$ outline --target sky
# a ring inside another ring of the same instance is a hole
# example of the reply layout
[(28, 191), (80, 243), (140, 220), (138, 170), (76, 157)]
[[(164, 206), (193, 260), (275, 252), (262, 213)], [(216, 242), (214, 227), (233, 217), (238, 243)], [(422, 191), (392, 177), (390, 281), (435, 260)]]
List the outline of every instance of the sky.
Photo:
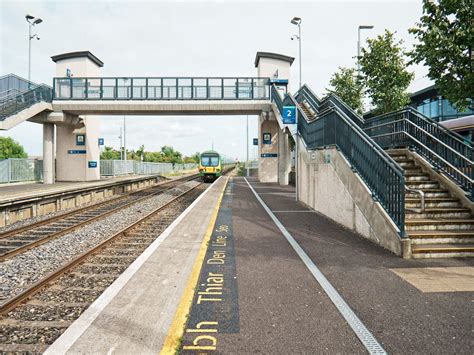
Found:
[[(41, 39), (32, 43), (32, 81), (51, 85), (56, 68), (51, 56), (67, 52), (89, 50), (104, 62), (102, 76), (237, 76), (256, 76), (254, 61), (257, 50), (275, 52), (295, 57), (290, 79), (296, 89), (299, 71), (297, 42), (289, 40), (297, 28), (289, 22), (293, 16), (302, 17), (302, 79), (320, 96), (324, 94), (331, 76), (340, 66), (354, 66), (357, 47), (357, 27), (362, 24), (374, 25), (374, 29), (362, 32), (362, 41), (383, 33), (385, 29), (396, 32), (397, 38), (404, 40), (404, 46), (409, 49), (415, 41), (408, 31), (422, 15), (421, 0), (391, 1), (258, 1), (69, 1), (14, 1), (0, 0), (0, 75), (13, 73), (26, 78), (28, 65), (28, 26), (24, 16), (28, 13), (42, 18), (44, 22), (36, 26), (35, 31)], [(213, 147), (226, 155), (241, 159), (246, 157), (246, 116), (127, 116), (127, 148), (135, 149), (144, 144), (147, 151), (157, 150), (164, 145), (171, 145), (186, 155)], [(22, 144), (31, 156), (42, 155), (42, 126), (37, 124), (26, 122), (8, 131), (0, 131), (0, 135), (11, 136)], [(101, 133), (106, 145), (119, 147), (119, 133), (124, 117), (112, 116), (101, 116)], [(420, 65), (408, 68), (415, 73), (415, 80), (408, 89), (412, 92), (432, 84), (426, 77), (427, 69)], [(249, 116), (249, 140), (257, 136), (257, 116)], [(250, 145), (250, 156), (257, 154), (255, 148)]]

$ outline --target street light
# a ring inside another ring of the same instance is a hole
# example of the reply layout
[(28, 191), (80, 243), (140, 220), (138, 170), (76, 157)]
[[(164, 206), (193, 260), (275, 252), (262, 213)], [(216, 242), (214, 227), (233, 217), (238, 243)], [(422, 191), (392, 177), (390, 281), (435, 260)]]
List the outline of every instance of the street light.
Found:
[(292, 21), (291, 19), (291, 24), (298, 26), (298, 35), (292, 35), (291, 40), (297, 39), (299, 43), (299, 88), (301, 88), (302, 84), (302, 77), (301, 58), (301, 25), (302, 19), (299, 17), (293, 17)]
[(30, 84), (31, 78), (31, 40), (35, 38), (38, 40), (40, 40), (39, 36), (36, 34), (32, 35), (32, 27), (43, 22), (44, 21), (40, 18), (35, 17), (31, 15), (28, 14), (24, 16), (26, 20), (29, 24), (29, 40), (28, 61), (28, 81)]
[(372, 25), (359, 25), (358, 29), (358, 33), (357, 52), (357, 64), (358, 78), (360, 75), (360, 56), (361, 58), (360, 51), (360, 31), (364, 29), (372, 29), (375, 27)]

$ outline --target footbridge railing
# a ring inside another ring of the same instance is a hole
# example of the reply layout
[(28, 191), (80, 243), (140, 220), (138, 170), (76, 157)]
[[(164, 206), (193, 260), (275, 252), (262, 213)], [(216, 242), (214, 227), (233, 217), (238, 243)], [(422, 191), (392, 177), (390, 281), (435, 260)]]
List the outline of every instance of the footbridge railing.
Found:
[(60, 100), (265, 100), (269, 99), (269, 78), (253, 77), (95, 77), (82, 78), (75, 77), (71, 78), (53, 78), (53, 100)]
[(23, 92), (18, 92), (15, 90), (9, 90), (9, 94), (5, 95), (4, 97), (0, 98), (0, 121), (4, 120), (5, 118), (23, 110), (31, 106), (36, 103), (43, 102), (52, 102), (52, 89), (48, 86), (44, 85), (40, 85), (33, 88)]
[[(284, 105), (293, 105), (297, 107), (298, 115), (298, 131), (304, 144), (309, 149), (316, 149), (331, 146), (336, 146), (351, 164), (353, 168), (367, 185), (373, 196), (383, 207), (400, 231), (400, 235), (404, 237), (405, 208), (404, 210), (405, 195), (404, 191), (405, 181), (404, 172), (387, 154), (384, 150), (375, 143), (371, 139), (338, 105), (329, 105), (321, 111), (321, 105), (315, 109), (318, 113), (316, 119), (310, 121), (294, 97), (288, 93), (283, 100)], [(305, 93), (299, 91), (300, 99), (317, 102), (318, 98), (314, 96), (308, 89)], [(272, 101), (278, 101), (276, 89), (272, 89)]]

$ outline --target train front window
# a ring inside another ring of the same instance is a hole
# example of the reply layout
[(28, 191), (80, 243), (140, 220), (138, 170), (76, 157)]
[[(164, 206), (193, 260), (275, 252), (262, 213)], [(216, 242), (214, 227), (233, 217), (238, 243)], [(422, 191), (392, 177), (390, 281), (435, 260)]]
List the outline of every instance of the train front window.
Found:
[(201, 164), (202, 166), (211, 167), (215, 167), (219, 165), (219, 160), (218, 156), (202, 156), (201, 159)]

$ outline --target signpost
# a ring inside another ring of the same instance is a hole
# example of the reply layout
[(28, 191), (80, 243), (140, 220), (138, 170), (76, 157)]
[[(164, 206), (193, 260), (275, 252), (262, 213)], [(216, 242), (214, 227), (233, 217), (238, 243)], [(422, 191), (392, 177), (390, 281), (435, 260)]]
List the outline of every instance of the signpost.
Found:
[(253, 138), (253, 144), (254, 146), (258, 146), (258, 138)]
[(296, 106), (283, 106), (283, 123), (286, 124), (296, 124)]
[(104, 144), (104, 138), (98, 138), (98, 144), (99, 146), (103, 146)]

